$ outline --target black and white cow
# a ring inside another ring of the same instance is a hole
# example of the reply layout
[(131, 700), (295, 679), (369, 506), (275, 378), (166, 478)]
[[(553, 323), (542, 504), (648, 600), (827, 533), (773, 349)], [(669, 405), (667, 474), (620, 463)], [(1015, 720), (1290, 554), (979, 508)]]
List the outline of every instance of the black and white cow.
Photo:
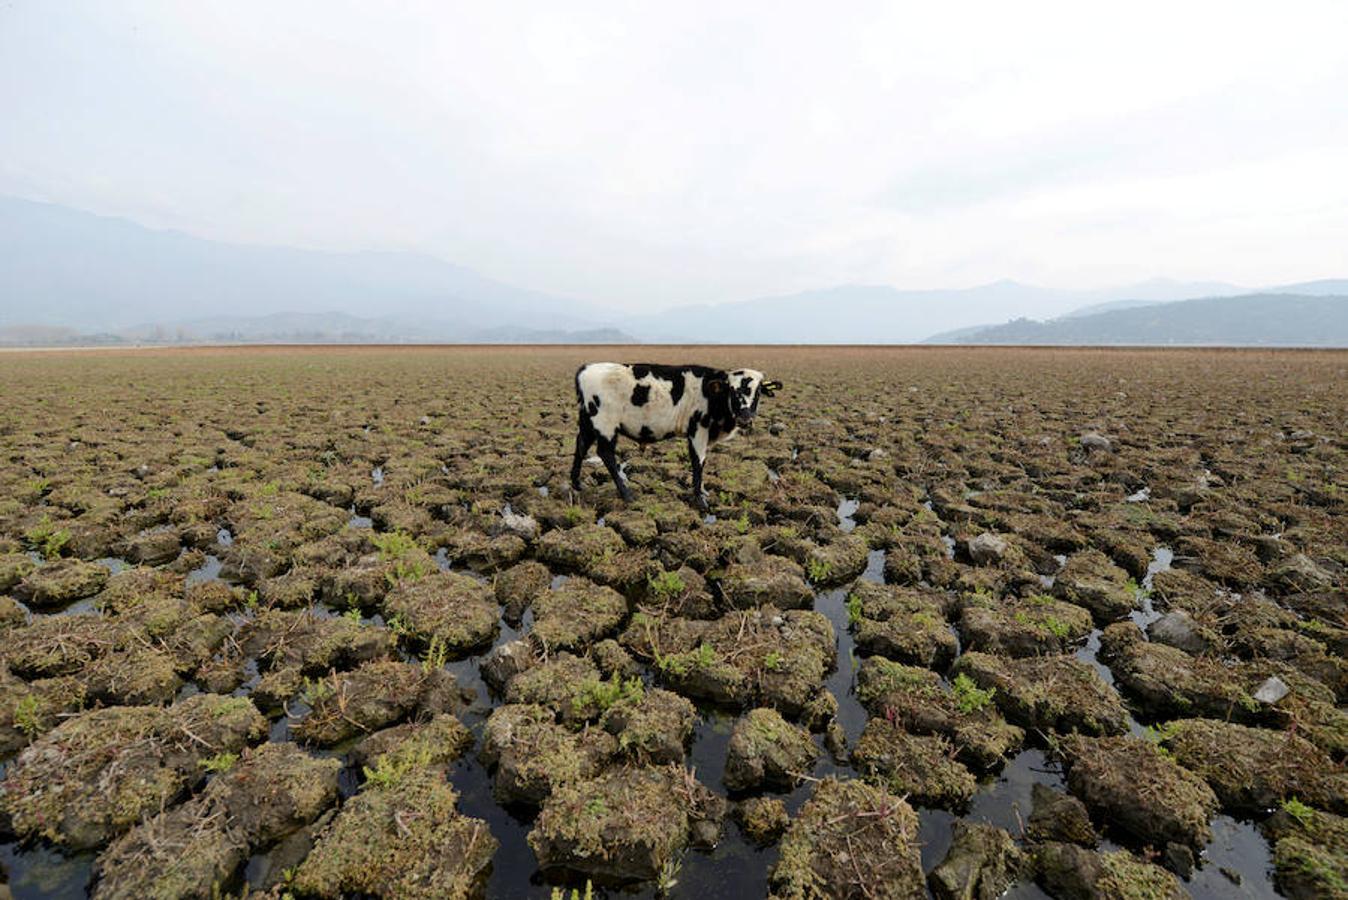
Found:
[(687, 439), (693, 478), (693, 493), (699, 508), (706, 509), (706, 497), (702, 487), (703, 467), (709, 446), (749, 428), (757, 412), (760, 396), (770, 396), (782, 386), (780, 381), (765, 381), (763, 372), (751, 369), (720, 370), (698, 365), (623, 364), (602, 362), (583, 365), (574, 376), (580, 417), (571, 476), (572, 487), (579, 492), (581, 465), (591, 445), (597, 442), (599, 455), (624, 500), (630, 501), (632, 496), (618, 465), (615, 451), (618, 434), (644, 444), (682, 435)]

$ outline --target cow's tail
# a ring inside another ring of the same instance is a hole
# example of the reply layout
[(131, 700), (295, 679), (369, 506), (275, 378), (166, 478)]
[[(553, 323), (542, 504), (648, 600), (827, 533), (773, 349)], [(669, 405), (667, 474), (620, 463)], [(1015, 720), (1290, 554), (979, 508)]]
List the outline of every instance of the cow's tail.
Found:
[(588, 368), (588, 364), (580, 366), (576, 371), (574, 380), (577, 402), (582, 411), (585, 407), (585, 401), (582, 389), (580, 385), (580, 378), (582, 373)]

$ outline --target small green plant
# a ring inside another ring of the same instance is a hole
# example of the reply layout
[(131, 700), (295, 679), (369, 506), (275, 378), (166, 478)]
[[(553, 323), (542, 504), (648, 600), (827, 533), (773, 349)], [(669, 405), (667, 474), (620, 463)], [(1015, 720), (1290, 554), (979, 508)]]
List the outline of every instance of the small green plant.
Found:
[(821, 583), (827, 581), (831, 576), (833, 572), (833, 568), (830, 562), (816, 558), (811, 558), (807, 565), (807, 575), (810, 581), (816, 583)]
[(1178, 735), (1178, 723), (1171, 722), (1156, 726), (1145, 726), (1143, 734), (1144, 739), (1151, 743), (1160, 755), (1167, 758), (1173, 757), (1170, 750), (1163, 745)]
[(449, 656), (449, 649), (443, 636), (436, 634), (432, 638), (422, 660), (422, 672), (428, 675), (433, 672), (443, 668), (447, 663)]
[(687, 587), (683, 579), (678, 572), (663, 571), (658, 575), (648, 576), (648, 588), (655, 598), (662, 601), (667, 601), (684, 593)]
[(670, 857), (663, 865), (657, 879), (657, 894), (662, 897), (667, 896), (678, 883), (678, 876), (681, 868), (682, 860), (677, 857)]
[(56, 527), (48, 515), (44, 514), (39, 523), (25, 531), (24, 536), (29, 545), (38, 552), (46, 559), (53, 559), (59, 556), (71, 537), (70, 530)]
[(784, 655), (775, 649), (768, 652), (763, 659), (762, 664), (764, 669), (774, 672), (780, 670), (784, 663)]
[(315, 680), (305, 676), (301, 696), (304, 703), (312, 709), (324, 700), (333, 695), (334, 691), (332, 684), (326, 679), (322, 678)]
[(951, 684), (959, 710), (963, 713), (968, 714), (982, 709), (990, 703), (996, 693), (995, 689), (981, 689), (967, 674), (959, 673)]
[(852, 593), (847, 596), (846, 605), (849, 625), (856, 626), (861, 620), (863, 616), (863, 609), (862, 598), (854, 593)]
[(248, 595), (245, 602), (245, 609), (250, 612), (256, 612), (260, 605), (259, 593), (255, 590), (251, 590)]
[(401, 531), (371, 534), (371, 540), (378, 552), (381, 560), (388, 561), (402, 559), (417, 549), (417, 544), (411, 536)]
[(553, 887), (551, 893), (551, 900), (593, 900), (593, 886), (591, 880), (587, 879), (583, 895), (578, 888), (572, 888), (569, 893), (566, 888), (558, 887)]
[(700, 668), (708, 668), (716, 661), (716, 650), (709, 644), (703, 641), (698, 647), (693, 656), (694, 665)]
[(1314, 810), (1294, 796), (1281, 801), (1281, 809), (1293, 818), (1303, 827), (1310, 827), (1314, 814)]
[(748, 513), (746, 510), (735, 523), (735, 527), (738, 533), (742, 535), (747, 535), (751, 527), (751, 524)]
[(566, 508), (563, 512), (563, 520), (569, 526), (574, 526), (579, 524), (585, 517), (584, 511), (580, 506), (572, 505)]
[(238, 753), (223, 752), (199, 761), (199, 766), (212, 774), (220, 774), (229, 771), (238, 760)]
[(429, 765), (432, 757), (431, 747), (425, 745), (418, 745), (413, 750), (382, 754), (377, 757), (375, 767), (362, 766), (363, 774), (368, 786), (378, 788), (387, 788), (397, 786), (408, 773), (417, 768)]
[(344, 619), (356, 625), (360, 625), (362, 618), (360, 607), (354, 606), (341, 615)]
[(585, 809), (587, 814), (597, 818), (607, 814), (607, 806), (603, 798), (596, 796), (587, 801)]
[(31, 739), (37, 735), (41, 728), (41, 724), (38, 716), (40, 705), (37, 695), (27, 694), (15, 704), (12, 715), (13, 725), (22, 733)]
[(1068, 623), (1052, 615), (1046, 615), (1042, 621), (1042, 625), (1051, 634), (1059, 639), (1066, 639), (1070, 633), (1070, 627)]
[(638, 702), (644, 697), (644, 687), (639, 677), (626, 678), (616, 677), (608, 681), (596, 679), (586, 682), (581, 691), (572, 697), (572, 708), (575, 713), (582, 714), (593, 705), (601, 714), (620, 702), (627, 701)]

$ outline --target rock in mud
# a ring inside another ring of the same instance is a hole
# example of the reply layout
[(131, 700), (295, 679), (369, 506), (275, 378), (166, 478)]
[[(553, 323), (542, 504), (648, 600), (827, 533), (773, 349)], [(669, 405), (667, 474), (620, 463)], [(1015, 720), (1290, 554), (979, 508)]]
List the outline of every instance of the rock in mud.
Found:
[(1201, 655), (1215, 651), (1222, 646), (1222, 640), (1219, 634), (1213, 629), (1196, 621), (1188, 612), (1182, 609), (1177, 609), (1166, 613), (1147, 627), (1147, 634), (1152, 641), (1179, 649), (1192, 655)]
[(1005, 830), (987, 824), (958, 821), (954, 824), (952, 845), (944, 858), (928, 876), (928, 884), (937, 900), (996, 900), (1018, 879), (1024, 862), (1021, 852)]
[(427, 672), (420, 666), (392, 660), (379, 660), (366, 663), (349, 672), (334, 672), (327, 676), (307, 683), (303, 698), (311, 710), (292, 727), (297, 740), (308, 745), (329, 746), (357, 735), (371, 732), (397, 722), (420, 710), (427, 712), (456, 712), (466, 707), (466, 698), (458, 693), (453, 684), (453, 676), (442, 670)]
[(530, 560), (515, 565), (496, 575), (494, 583), (494, 591), (497, 602), (503, 606), (503, 619), (513, 627), (517, 627), (535, 598), (547, 590), (553, 578), (552, 573), (541, 563)]
[(32, 571), (11, 589), (14, 597), (37, 609), (57, 608), (94, 595), (103, 589), (109, 578), (109, 570), (100, 565), (71, 559), (61, 559), (44, 565)]
[(494, 595), (490, 587), (470, 577), (456, 573), (438, 572), (422, 578), (402, 582), (385, 595), (382, 606), (386, 620), (398, 622), (404, 632), (420, 645), (436, 645), (443, 648), (451, 657), (458, 657), (490, 644), (497, 632), (499, 611)]
[(1032, 811), (1026, 827), (1026, 838), (1033, 842), (1059, 842), (1075, 844), (1094, 849), (1099, 840), (1084, 804), (1077, 798), (1036, 781), (1031, 787)]
[(781, 799), (766, 797), (750, 797), (736, 804), (733, 814), (747, 838), (753, 843), (759, 846), (766, 846), (775, 842), (790, 824), (790, 818), (784, 803)]
[(527, 839), (543, 870), (570, 871), (606, 884), (621, 884), (654, 880), (671, 865), (686, 846), (711, 847), (717, 842), (727, 803), (680, 767), (624, 767), (608, 770), (597, 777), (556, 788), (546, 802)]
[(264, 736), (267, 723), (248, 699), (197, 694), (168, 707), (113, 707), (88, 711), (65, 721), (21, 753), (0, 784), (15, 832), (26, 839), (41, 836), (75, 850), (96, 847), (171, 804), (204, 776), (203, 760), (240, 751), (246, 743)]
[(872, 718), (868, 722), (851, 754), (850, 760), (867, 780), (899, 796), (907, 796), (921, 806), (961, 809), (967, 806), (977, 787), (976, 779), (964, 765), (955, 759), (955, 749), (945, 737), (937, 735), (914, 735), (884, 718)]
[(966, 547), (966, 552), (975, 565), (984, 566), (998, 566), (1011, 554), (1012, 546), (1004, 537), (989, 532), (984, 532), (969, 540)]
[(1216, 796), (1201, 777), (1176, 763), (1148, 741), (1130, 737), (1087, 738), (1076, 736), (1062, 744), (1069, 764), (1068, 781), (1070, 790), (1103, 820), (1143, 841), (1159, 847), (1173, 841), (1201, 851), (1211, 837), (1208, 821), (1218, 805)]
[(804, 579), (804, 571), (795, 562), (780, 556), (763, 555), (754, 560), (734, 563), (727, 567), (720, 581), (722, 593), (730, 607), (736, 609), (748, 609), (769, 605), (782, 609), (804, 609), (812, 606), (814, 595)]
[(559, 587), (537, 595), (533, 603), (534, 625), (530, 634), (545, 651), (578, 650), (598, 640), (617, 634), (628, 614), (627, 599), (611, 588), (599, 585), (580, 577), (571, 577)]
[(354, 895), (463, 900), (481, 895), (499, 843), (483, 821), (462, 815), (457, 808), (457, 793), (438, 769), (422, 767), (403, 773), (385, 783), (369, 785), (344, 804), (330, 824), (318, 834), (314, 848), (295, 873), (292, 890), (302, 895), (331, 898)]
[(1136, 597), (1128, 582), (1129, 576), (1124, 570), (1114, 565), (1107, 556), (1097, 550), (1087, 550), (1070, 557), (1062, 570), (1057, 573), (1053, 588), (1054, 596), (1089, 610), (1097, 622), (1106, 623), (1127, 617), (1136, 605)]
[(1060, 732), (1079, 732), (1091, 735), (1122, 734), (1127, 730), (1128, 715), (1117, 692), (1103, 681), (1092, 666), (1071, 656), (1055, 656), (1016, 658), (1002, 657), (972, 651), (960, 656), (954, 671), (969, 677), (979, 688), (993, 691), (992, 700), (1008, 721), (1023, 728), (1047, 729)]
[(1173, 874), (1154, 864), (1143, 862), (1124, 850), (1102, 853), (1071, 844), (1050, 842), (1037, 847), (1034, 853), (1034, 866), (1039, 884), (1056, 900), (1186, 900), (1189, 896)]
[(1177, 763), (1203, 777), (1219, 797), (1223, 808), (1232, 812), (1256, 815), (1291, 798), (1342, 814), (1348, 811), (1348, 775), (1325, 752), (1297, 734), (1245, 726), (1211, 719), (1187, 719), (1170, 722), (1158, 729)]
[(927, 896), (920, 856), (917, 815), (903, 799), (858, 780), (840, 781), (830, 777), (820, 782), (782, 838), (780, 857), (770, 876), (770, 896), (776, 898), (889, 898), (905, 900)]
[(941, 670), (946, 668), (957, 652), (958, 642), (946, 619), (950, 604), (946, 594), (924, 589), (859, 582), (852, 588), (847, 600), (850, 622), (854, 630), (857, 646), (869, 654), (878, 654), (899, 662)]
[(960, 631), (968, 649), (1022, 657), (1066, 652), (1075, 644), (1088, 636), (1092, 629), (1091, 613), (1081, 607), (1045, 596), (1009, 597), (999, 600), (983, 594), (971, 594), (964, 597), (960, 617)]
[(558, 724), (551, 710), (532, 704), (507, 704), (494, 710), (486, 723), (480, 759), (493, 771), (493, 794), (500, 803), (511, 805), (540, 806), (558, 786), (593, 777), (617, 753), (617, 740), (600, 729), (586, 729), (578, 733)]
[(339, 759), (313, 759), (293, 744), (268, 744), (249, 752), (212, 780), (201, 795), (176, 808), (153, 817), (115, 841), (97, 860), (94, 898), (176, 898), (188, 896), (207, 897), (231, 880), (254, 849), (267, 846), (313, 820), (336, 801)]
[[(638, 763), (655, 764), (683, 763), (697, 717), (697, 711), (691, 702), (675, 693), (656, 688), (645, 690), (639, 699), (614, 703), (602, 716), (598, 725), (617, 737), (619, 751)], [(613, 674), (609, 678), (616, 679), (624, 676)]]
[(755, 708), (737, 720), (731, 735), (723, 780), (727, 789), (739, 792), (761, 790), (766, 788), (791, 789), (801, 776), (809, 774), (818, 755), (818, 751), (807, 731), (787, 723), (775, 709)]
[(507, 683), (516, 675), (536, 665), (539, 661), (534, 646), (527, 640), (518, 639), (501, 644), (482, 657), (479, 666), (479, 671), (484, 681), (498, 694), (504, 693)]
[(988, 697), (959, 697), (932, 671), (891, 662), (879, 657), (870, 657), (863, 662), (858, 676), (857, 697), (873, 716), (891, 720), (913, 734), (934, 734), (946, 737), (954, 746), (960, 759), (969, 766), (982, 770), (998, 767), (1007, 755), (1019, 748), (1025, 733), (1019, 728), (1006, 722)]

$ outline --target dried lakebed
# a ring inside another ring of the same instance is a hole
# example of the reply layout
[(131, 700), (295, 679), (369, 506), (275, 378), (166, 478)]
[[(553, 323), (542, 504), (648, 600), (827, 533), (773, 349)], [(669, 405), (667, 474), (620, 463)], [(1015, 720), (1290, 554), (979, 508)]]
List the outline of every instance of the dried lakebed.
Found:
[(787, 383), (752, 434), (713, 451), (707, 466), (712, 516), (690, 510), (684, 449), (671, 443), (625, 453), (637, 500), (624, 506), (591, 463), (579, 497), (564, 483), (573, 425), (568, 375), (596, 349), (423, 348), (0, 355), (0, 449), (0, 890), (16, 897), (230, 896), (547, 896), (554, 887), (628, 896), (1316, 897), (1348, 894), (1348, 539), (1344, 429), (1348, 355), (1338, 353), (660, 348), (661, 359), (758, 364)]

